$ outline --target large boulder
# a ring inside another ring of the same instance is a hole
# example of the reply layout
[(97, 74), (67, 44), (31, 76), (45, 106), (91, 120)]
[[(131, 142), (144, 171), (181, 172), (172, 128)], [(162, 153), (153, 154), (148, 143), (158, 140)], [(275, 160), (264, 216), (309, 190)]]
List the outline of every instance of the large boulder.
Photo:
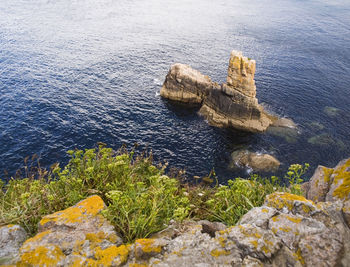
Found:
[(115, 231), (113, 226), (100, 214), (105, 207), (103, 200), (98, 196), (92, 196), (65, 210), (43, 217), (39, 224), (39, 231), (37, 235), (27, 240), (20, 249), (20, 260), (18, 264), (34, 266), (55, 266), (75, 264), (83, 265), (83, 264), (100, 266), (105, 265), (110, 265), (124, 262), (128, 253), (127, 247), (121, 245), (122, 241)]
[(327, 193), (328, 193), (331, 183), (331, 176), (333, 172), (333, 169), (322, 166), (318, 166), (315, 171), (309, 182), (309, 189), (307, 193), (307, 198), (317, 202), (321, 201), (325, 201)]
[(256, 62), (255, 61), (243, 56), (241, 52), (236, 51), (232, 51), (228, 69), (227, 83), (220, 85), (211, 81), (209, 77), (204, 75), (197, 71), (186, 65), (177, 63), (171, 67), (160, 92), (162, 97), (187, 103), (194, 103), (202, 105), (199, 112), (202, 115), (207, 119), (210, 124), (220, 127), (231, 127), (242, 130), (252, 132), (262, 132), (266, 130), (268, 126), (277, 119), (273, 116), (269, 115), (258, 103), (256, 97), (256, 88), (254, 78)]
[(335, 168), (329, 168), (322, 166), (318, 166), (308, 184), (305, 188), (307, 189), (305, 193), (306, 197), (314, 201), (334, 201), (338, 200), (342, 201), (346, 201), (350, 199), (350, 157), (349, 159), (345, 159), (339, 162)]
[(338, 199), (339, 200), (345, 201), (350, 199), (350, 158), (349, 158), (337, 163), (339, 164), (335, 167), (330, 179), (331, 179), (332, 183), (326, 197), (327, 202), (328, 201), (334, 201)]

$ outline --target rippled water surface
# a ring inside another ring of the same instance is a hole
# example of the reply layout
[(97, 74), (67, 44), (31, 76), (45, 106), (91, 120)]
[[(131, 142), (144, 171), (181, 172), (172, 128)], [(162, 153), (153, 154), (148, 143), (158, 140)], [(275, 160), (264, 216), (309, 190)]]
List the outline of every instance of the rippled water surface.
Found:
[[(65, 163), (68, 159), (65, 153), (68, 149), (94, 147), (99, 140), (117, 149), (125, 142), (130, 148), (134, 142), (151, 147), (157, 159), (168, 160), (171, 166), (186, 169), (190, 175), (206, 175), (213, 167), (223, 182), (226, 178), (243, 175), (244, 171), (228, 169), (231, 152), (242, 147), (274, 154), (283, 163), (282, 170), (292, 163), (309, 162), (313, 168), (318, 164), (333, 166), (341, 159), (350, 155), (350, 3), (346, 0), (281, 0), (221, 1), (203, 0), (199, 1), (177, 0), (170, 1), (104, 0), (0, 0), (0, 174), (6, 170), (12, 175), (23, 163), (23, 158), (35, 154), (41, 155), (42, 164), (48, 166), (55, 162)], [(256, 83), (258, 100), (275, 114), (292, 118), (299, 126), (300, 134), (286, 137), (270, 134), (251, 135), (212, 127), (196, 114), (196, 109), (174, 104), (160, 98), (158, 93), (170, 65), (175, 62), (187, 63), (218, 82), (225, 82), (229, 54), (232, 49), (242, 50), (246, 56), (257, 59)]]

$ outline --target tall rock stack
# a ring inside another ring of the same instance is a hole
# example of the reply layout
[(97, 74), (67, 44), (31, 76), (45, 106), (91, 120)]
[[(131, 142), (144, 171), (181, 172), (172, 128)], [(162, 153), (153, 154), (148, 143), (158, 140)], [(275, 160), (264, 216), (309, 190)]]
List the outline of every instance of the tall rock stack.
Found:
[(242, 56), (242, 52), (232, 51), (229, 63), (227, 82), (221, 85), (211, 81), (209, 77), (204, 75), (188, 66), (181, 64), (174, 64), (167, 75), (160, 93), (162, 97), (187, 103), (193, 103), (202, 104), (199, 113), (205, 117), (212, 125), (219, 127), (231, 127), (242, 130), (252, 132), (261, 132), (265, 131), (275, 118), (264, 111), (262, 107), (258, 103), (256, 96), (256, 88), (254, 78), (256, 64), (255, 61)]
[(233, 50), (231, 53), (228, 70), (227, 81), (227, 86), (234, 88), (238, 91), (249, 97), (256, 97), (256, 89), (254, 77), (256, 68), (256, 64), (255, 60), (252, 60), (246, 57), (243, 57), (242, 52)]

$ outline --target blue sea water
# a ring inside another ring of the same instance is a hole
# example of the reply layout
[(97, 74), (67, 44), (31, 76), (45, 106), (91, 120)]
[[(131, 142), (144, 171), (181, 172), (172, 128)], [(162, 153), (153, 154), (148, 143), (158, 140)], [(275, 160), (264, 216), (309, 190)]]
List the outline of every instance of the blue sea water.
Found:
[[(116, 149), (125, 143), (131, 148), (135, 142), (152, 148), (156, 159), (169, 161), (170, 167), (185, 168), (189, 176), (208, 174), (213, 167), (223, 183), (226, 179), (246, 174), (246, 170), (233, 170), (229, 168), (231, 152), (242, 147), (275, 155), (282, 163), (282, 172), (289, 164), (308, 162), (313, 168), (320, 164), (333, 167), (339, 160), (350, 156), (350, 3), (346, 0), (256, 0), (247, 1), (227, 0), (168, 0), (164, 1), (150, 0), (0, 0), (0, 178), (6, 170), (11, 177), (23, 164), (23, 159), (34, 154), (40, 155), (42, 166), (48, 166), (56, 162), (67, 163), (68, 157), (65, 152), (69, 149), (94, 147), (99, 140)], [(159, 90), (171, 64), (179, 62), (188, 64), (220, 83), (225, 81), (229, 56), (232, 49), (243, 51), (245, 55), (257, 61), (256, 83), (259, 102), (272, 112), (293, 119), (299, 126), (299, 135), (287, 139), (273, 134), (249, 134), (212, 127), (196, 113), (196, 109), (174, 104), (160, 98)], [(315, 143), (310, 138), (321, 134), (326, 141)], [(325, 113), (326, 106), (338, 108), (334, 114)]]

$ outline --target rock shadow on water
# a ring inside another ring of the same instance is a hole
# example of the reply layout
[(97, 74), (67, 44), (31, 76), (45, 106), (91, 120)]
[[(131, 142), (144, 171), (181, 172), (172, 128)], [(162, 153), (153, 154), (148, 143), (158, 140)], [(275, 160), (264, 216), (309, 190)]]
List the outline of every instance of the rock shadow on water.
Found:
[(168, 99), (163, 99), (163, 101), (168, 110), (170, 111), (178, 117), (181, 118), (185, 117), (189, 117), (198, 116), (197, 114), (200, 108), (200, 104), (190, 103), (183, 103), (181, 102)]

